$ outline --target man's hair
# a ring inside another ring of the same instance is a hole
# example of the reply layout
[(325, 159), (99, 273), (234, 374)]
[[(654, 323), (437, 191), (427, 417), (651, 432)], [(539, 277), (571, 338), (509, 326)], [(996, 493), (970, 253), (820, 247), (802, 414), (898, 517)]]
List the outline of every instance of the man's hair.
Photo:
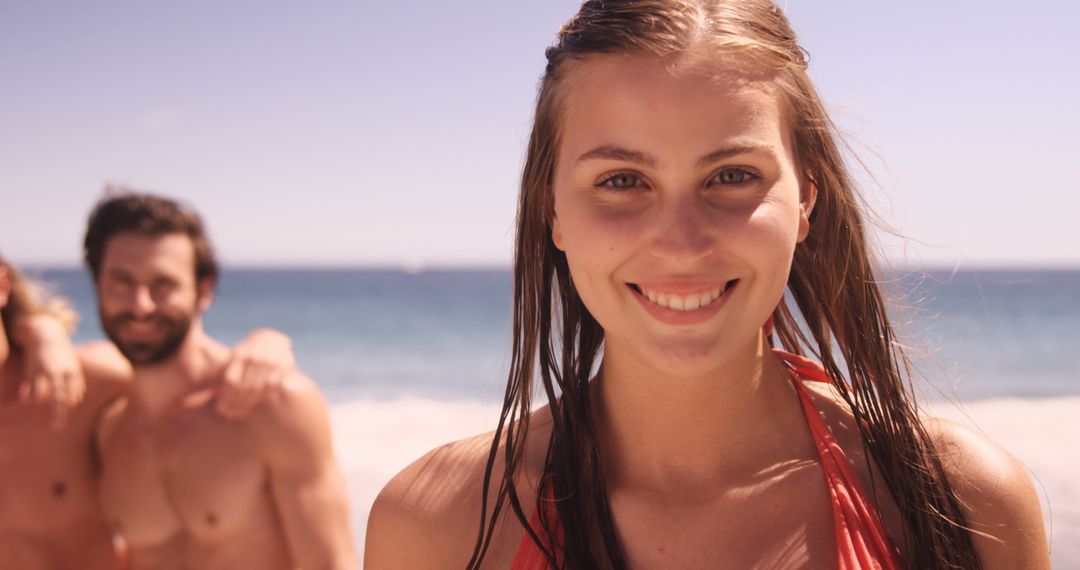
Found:
[(98, 278), (107, 243), (113, 236), (123, 233), (133, 233), (156, 237), (176, 233), (183, 233), (191, 239), (195, 253), (195, 276), (198, 283), (207, 278), (215, 285), (220, 272), (212, 248), (200, 217), (194, 210), (172, 199), (124, 188), (106, 187), (106, 195), (95, 207), (89, 216), (84, 243), (84, 259), (96, 282)]

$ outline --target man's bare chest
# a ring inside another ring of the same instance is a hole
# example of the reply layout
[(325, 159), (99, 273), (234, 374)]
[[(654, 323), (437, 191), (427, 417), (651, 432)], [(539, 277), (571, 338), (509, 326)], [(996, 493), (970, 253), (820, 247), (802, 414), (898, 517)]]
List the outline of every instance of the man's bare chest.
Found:
[(210, 542), (229, 535), (248, 523), (254, 512), (264, 510), (269, 501), (266, 470), (247, 428), (242, 422), (229, 422), (205, 407), (187, 409), (153, 420), (129, 410), (116, 414), (107, 414), (102, 426), (109, 435), (99, 444), (102, 467), (101, 492), (103, 507), (110, 524), (133, 545), (163, 543), (179, 535)]

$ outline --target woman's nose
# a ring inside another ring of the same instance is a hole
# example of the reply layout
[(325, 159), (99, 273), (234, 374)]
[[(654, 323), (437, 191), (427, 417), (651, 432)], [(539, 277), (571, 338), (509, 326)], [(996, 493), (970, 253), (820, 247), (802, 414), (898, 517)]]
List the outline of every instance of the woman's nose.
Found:
[(696, 194), (670, 197), (657, 205), (656, 218), (650, 250), (655, 257), (680, 264), (689, 264), (708, 257), (715, 252), (715, 234), (710, 218), (707, 204)]

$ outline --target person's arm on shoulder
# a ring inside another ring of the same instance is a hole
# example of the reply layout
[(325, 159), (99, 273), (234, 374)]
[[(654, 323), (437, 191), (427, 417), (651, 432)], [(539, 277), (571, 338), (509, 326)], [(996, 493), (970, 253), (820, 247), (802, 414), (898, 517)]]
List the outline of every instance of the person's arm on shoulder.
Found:
[(88, 404), (95, 408), (120, 396), (126, 395), (132, 386), (133, 370), (130, 364), (113, 343), (106, 341), (95, 341), (81, 345), (75, 349), (86, 380)]
[(215, 400), (215, 410), (224, 417), (233, 419), (245, 417), (263, 400), (278, 397), (284, 379), (297, 370), (291, 340), (287, 335), (274, 329), (262, 328), (253, 331), (233, 349), (231, 358), (224, 372)]
[(19, 388), (18, 394), (22, 402), (51, 402), (53, 406), (53, 423), (57, 428), (64, 424), (68, 410), (79, 403), (85, 395), (86, 385), (79, 359), (69, 337), (67, 326), (48, 312), (20, 317), (13, 326), (12, 337), (22, 354), (24, 382)]
[(268, 463), (273, 497), (282, 520), (289, 548), (298, 567), (308, 569), (356, 570), (358, 563), (351, 537), (348, 500), (344, 478), (334, 456), (327, 408), (324, 399), (312, 381), (296, 372), (282, 384), (280, 397), (268, 401), (251, 415), (263, 454)]
[(1024, 466), (1005, 450), (978, 432), (946, 420), (934, 419), (927, 422), (928, 430), (942, 458), (947, 478), (958, 497), (973, 531), (972, 539), (984, 570), (1037, 570), (1050, 568), (1049, 550), (1039, 498)]

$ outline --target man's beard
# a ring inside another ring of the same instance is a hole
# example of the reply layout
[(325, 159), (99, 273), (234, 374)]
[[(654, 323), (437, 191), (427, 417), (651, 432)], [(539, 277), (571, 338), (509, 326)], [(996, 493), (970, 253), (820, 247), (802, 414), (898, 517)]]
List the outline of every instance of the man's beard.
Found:
[(100, 314), (101, 325), (106, 335), (134, 367), (148, 366), (158, 364), (172, 357), (179, 349), (186, 338), (192, 323), (192, 316), (187, 314), (176, 317), (170, 317), (157, 313), (138, 320), (142, 321), (153, 320), (163, 329), (160, 339), (152, 341), (125, 341), (119, 331), (125, 323), (137, 320), (130, 312), (110, 316)]

